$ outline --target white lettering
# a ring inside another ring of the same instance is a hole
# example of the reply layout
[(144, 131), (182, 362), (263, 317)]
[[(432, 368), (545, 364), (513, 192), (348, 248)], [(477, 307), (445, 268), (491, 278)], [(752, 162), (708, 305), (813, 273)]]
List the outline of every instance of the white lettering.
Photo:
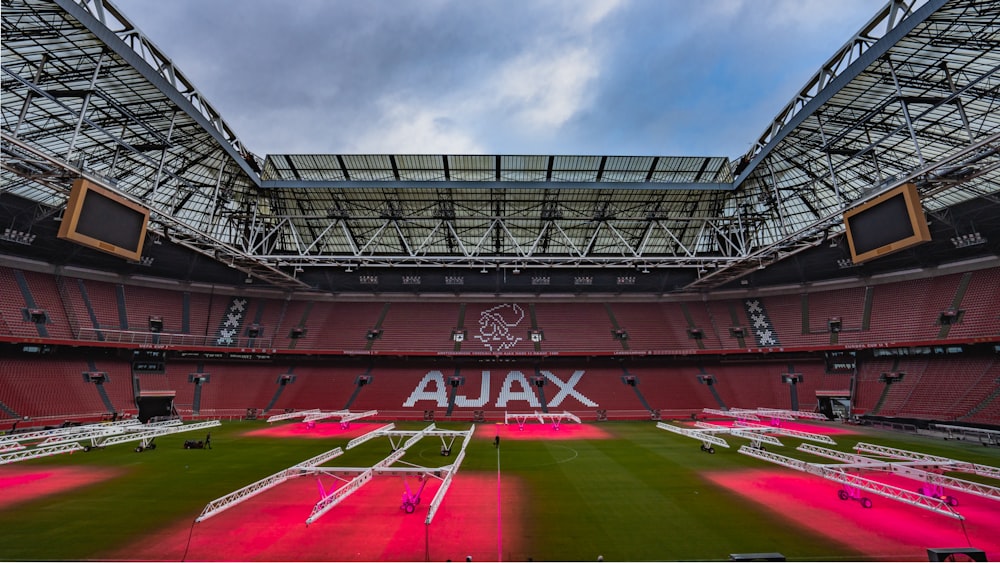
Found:
[(564, 398), (570, 395), (575, 396), (584, 406), (594, 407), (598, 406), (597, 403), (592, 401), (574, 388), (577, 383), (581, 380), (584, 374), (584, 370), (576, 370), (567, 382), (563, 382), (549, 371), (541, 370), (541, 372), (547, 379), (551, 381), (559, 387), (559, 391), (547, 405), (553, 407), (559, 406)]
[[(415, 390), (412, 392), (403, 405), (405, 407), (413, 407), (417, 401), (435, 401), (438, 407), (447, 407), (447, 396), (443, 373), (439, 371), (429, 371), (422, 379)], [(435, 383), (436, 391), (427, 391), (427, 387), (431, 382)]]
[[(539, 408), (540, 404), (525, 376), (519, 371), (511, 371), (505, 378), (496, 405), (499, 408), (505, 408), (509, 402), (516, 401), (526, 401), (529, 407)], [(516, 382), (520, 385), (522, 390), (518, 392), (511, 391), (512, 385)]]
[(455, 406), (465, 408), (476, 408), (484, 406), (489, 401), (490, 383), (490, 371), (482, 371), (482, 380), (479, 397), (475, 399), (470, 399), (463, 395), (456, 395)]

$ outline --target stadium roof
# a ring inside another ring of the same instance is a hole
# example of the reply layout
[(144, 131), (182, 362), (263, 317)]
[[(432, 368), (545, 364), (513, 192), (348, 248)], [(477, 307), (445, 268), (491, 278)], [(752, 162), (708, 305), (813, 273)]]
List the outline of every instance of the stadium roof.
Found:
[[(1000, 63), (1000, 5), (968, 0), (891, 0), (837, 52), (775, 118), (749, 153), (733, 160), (721, 157), (515, 155), (254, 155), (168, 57), (107, 0), (10, 0), (3, 8), (2, 217), (17, 231), (41, 233), (30, 248), (4, 243), (4, 252), (149, 275), (235, 282), (247, 275), (275, 287), (329, 291), (447, 291), (440, 270), (469, 272), (466, 291), (686, 291), (725, 287), (749, 276), (763, 283), (787, 283), (929, 265), (951, 258), (995, 254), (1000, 233), (1000, 113), (997, 109)], [(147, 266), (128, 265), (55, 239), (53, 220), (62, 211), (72, 178), (83, 175), (115, 189), (154, 211)], [(918, 184), (936, 241), (909, 251), (843, 271), (836, 264), (844, 245), (836, 248), (843, 210), (905, 181)], [(950, 237), (979, 230), (988, 242), (956, 253)], [(523, 270), (536, 276), (506, 276)]]

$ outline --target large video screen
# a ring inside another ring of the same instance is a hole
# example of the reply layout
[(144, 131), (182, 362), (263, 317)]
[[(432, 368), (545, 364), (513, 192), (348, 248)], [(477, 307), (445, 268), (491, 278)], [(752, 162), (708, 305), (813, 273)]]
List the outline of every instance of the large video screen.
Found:
[(77, 179), (74, 183), (60, 227), (58, 236), (91, 248), (136, 261), (140, 260), (149, 216), (149, 210), (118, 195), (111, 191), (84, 179)]
[(915, 184), (904, 184), (844, 213), (845, 228), (853, 262), (859, 263), (899, 251), (930, 240), (929, 230)]

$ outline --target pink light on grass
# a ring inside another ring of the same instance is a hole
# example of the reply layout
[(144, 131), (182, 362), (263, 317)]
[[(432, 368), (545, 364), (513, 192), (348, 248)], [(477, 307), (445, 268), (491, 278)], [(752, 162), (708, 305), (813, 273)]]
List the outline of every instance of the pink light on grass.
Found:
[(62, 492), (75, 490), (119, 475), (121, 471), (116, 469), (84, 467), (67, 467), (25, 468), (8, 466), (0, 468), (0, 509), (5, 509), (13, 505)]
[[(874, 503), (871, 509), (862, 508), (858, 501), (841, 501), (836, 495), (842, 486), (834, 482), (815, 476), (778, 469), (717, 472), (705, 474), (710, 481), (785, 517), (793, 524), (838, 541), (874, 559), (925, 561), (927, 547), (959, 547), (971, 545), (985, 551), (990, 561), (1000, 557), (1000, 514), (995, 501), (957, 492), (961, 504), (956, 510), (966, 518), (964, 525), (969, 541), (965, 537), (962, 523), (957, 520), (887, 498), (863, 492)], [(863, 476), (915, 491), (920, 482), (871, 472)]]
[(285, 438), (321, 439), (334, 438), (353, 438), (364, 434), (384, 425), (373, 423), (351, 422), (347, 429), (342, 429), (339, 422), (317, 423), (311, 426), (307, 423), (301, 422), (293, 422), (289, 423), (279, 423), (255, 430), (249, 431), (242, 435), (256, 437)]
[(498, 434), (501, 438), (501, 445), (503, 440), (543, 440), (547, 441), (562, 440), (590, 440), (611, 439), (611, 434), (595, 425), (586, 424), (568, 423), (561, 424), (557, 431), (550, 423), (542, 424), (535, 422), (526, 422), (522, 431), (516, 423), (504, 424), (499, 423), (492, 428), (484, 425), (477, 427), (476, 433), (478, 437), (493, 439)]
[[(318, 497), (315, 478), (299, 477), (267, 491), (192, 527), (193, 516), (164, 530), (152, 533), (112, 553), (105, 554), (106, 558), (136, 560), (182, 560), (190, 533), (191, 538), (185, 561), (425, 561), (425, 533), (428, 540), (430, 559), (461, 561), (470, 554), (477, 562), (496, 559), (496, 476), (489, 473), (459, 472), (455, 477), (429, 529), (424, 524), (429, 504), (440, 485), (440, 480), (430, 479), (421, 496), (421, 502), (414, 513), (406, 514), (400, 507), (404, 484), (401, 477), (377, 476), (310, 526), (304, 523)], [(523, 487), (512, 478), (504, 478), (503, 514), (505, 530), (504, 557), (525, 560), (524, 532), (518, 528), (523, 509)], [(324, 476), (323, 485), (329, 491), (334, 489), (336, 480)], [(409, 485), (414, 491), (419, 485), (415, 477), (409, 477)]]

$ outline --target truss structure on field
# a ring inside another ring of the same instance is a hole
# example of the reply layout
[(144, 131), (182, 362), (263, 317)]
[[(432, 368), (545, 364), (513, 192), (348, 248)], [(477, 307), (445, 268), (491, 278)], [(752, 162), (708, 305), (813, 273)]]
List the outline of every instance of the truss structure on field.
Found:
[(551, 423), (554, 430), (558, 430), (564, 420), (576, 423), (581, 423), (581, 419), (568, 411), (564, 411), (561, 413), (550, 413), (536, 411), (532, 413), (509, 413), (505, 412), (504, 423), (509, 425), (513, 420), (518, 426), (519, 430), (523, 431), (525, 423), (529, 420), (537, 419), (540, 424)]
[(757, 408), (756, 412), (759, 416), (763, 416), (768, 418), (780, 420), (785, 420), (808, 419), (825, 421), (829, 420), (826, 416), (820, 413), (795, 410), (761, 408)]
[(79, 444), (74, 442), (70, 443), (36, 448), (23, 448), (6, 453), (0, 454), (0, 465), (3, 465), (15, 462), (41, 458), (64, 453), (71, 453), (85, 449)]
[[(393, 453), (369, 467), (328, 467), (324, 464), (342, 455), (344, 451), (338, 447), (271, 475), (208, 503), (196, 520), (201, 522), (225, 510), (293, 478), (308, 475), (315, 476), (319, 485), (320, 500), (315, 503), (309, 516), (305, 521), (306, 525), (313, 523), (377, 475), (402, 476), (405, 489), (401, 509), (410, 514), (421, 501), (420, 496), (429, 479), (439, 479), (441, 484), (429, 506), (424, 525), (430, 525), (448, 489), (464, 458), (466, 447), (474, 434), (475, 426), (463, 431), (439, 430), (432, 424), (420, 430), (398, 430), (391, 423), (356, 438), (348, 442), (347, 449), (352, 449), (374, 438), (387, 437)], [(440, 437), (442, 456), (450, 456), (455, 440), (462, 438), (460, 450), (452, 464), (432, 468), (401, 461), (407, 451), (421, 440), (428, 437)], [(331, 477), (340, 482), (339, 486), (328, 490), (320, 480), (321, 475)], [(420, 484), (415, 492), (407, 478), (416, 478)]]
[(349, 410), (327, 411), (323, 411), (319, 409), (306, 410), (270, 416), (266, 421), (269, 423), (297, 418), (303, 418), (302, 422), (309, 424), (314, 424), (319, 421), (331, 419), (338, 419), (342, 429), (349, 428), (350, 422), (357, 420), (374, 416), (378, 414), (378, 410), (371, 410), (360, 412), (353, 412)]
[(699, 429), (685, 428), (672, 425), (662, 422), (657, 422), (656, 427), (660, 429), (691, 438), (702, 441), (701, 450), (713, 454), (715, 453), (714, 446), (716, 445), (726, 448), (730, 447), (728, 442), (712, 433)]
[(723, 417), (734, 418), (740, 420), (746, 420), (759, 422), (760, 420), (756, 413), (756, 411), (748, 409), (733, 409), (725, 410), (709, 408), (703, 408), (702, 413)]
[(831, 437), (827, 435), (796, 430), (741, 421), (735, 421), (734, 425), (747, 430), (761, 431), (776, 434), (812, 441), (829, 444), (834, 444), (836, 443)]
[[(796, 450), (816, 456), (836, 460), (842, 463), (828, 464), (812, 463), (746, 446), (739, 448), (740, 453), (790, 468), (816, 475), (841, 484), (843, 488), (837, 493), (840, 500), (857, 500), (865, 509), (873, 506), (870, 498), (863, 496), (865, 492), (891, 499), (957, 519), (965, 519), (953, 508), (959, 504), (958, 498), (948, 493), (948, 488), (1000, 502), (1000, 487), (965, 480), (944, 475), (944, 471), (963, 472), (1000, 479), (1000, 468), (965, 462), (948, 458), (865, 443), (858, 443), (855, 447), (857, 454), (833, 450), (812, 444), (802, 444)], [(921, 486), (914, 492), (864, 477), (860, 474), (867, 471), (892, 473), (922, 482)], [(877, 455), (888, 459), (881, 459), (860, 455), (861, 452)]]
[[(9, 437), (19, 439), (0, 443), (0, 465), (4, 464), (77, 451), (88, 451), (93, 448), (131, 442), (140, 442), (135, 448), (137, 452), (155, 448), (153, 442), (157, 437), (221, 426), (220, 420), (203, 421), (185, 425), (178, 418), (165, 421), (143, 424), (138, 421), (125, 421), (121, 423), (96, 424), (52, 430), (19, 434)], [(27, 447), (23, 442), (42, 439), (33, 447)], [(89, 441), (87, 445), (80, 444)]]
[(104, 429), (130, 427), (141, 424), (139, 420), (135, 418), (113, 422), (106, 422), (76, 426), (70, 426), (59, 428), (44, 430), (9, 434), (0, 436), (0, 449), (12, 443), (17, 443), (39, 441), (44, 441), (54, 437), (72, 435), (79, 433), (84, 433), (96, 429)]

